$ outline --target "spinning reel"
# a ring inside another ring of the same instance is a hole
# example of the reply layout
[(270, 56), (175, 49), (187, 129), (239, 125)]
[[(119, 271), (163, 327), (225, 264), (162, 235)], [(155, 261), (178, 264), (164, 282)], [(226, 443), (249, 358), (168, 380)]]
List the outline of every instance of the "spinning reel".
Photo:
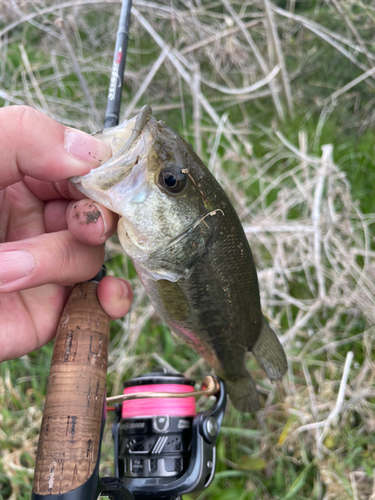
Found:
[[(140, 499), (160, 499), (177, 500), (181, 495), (202, 490), (208, 487), (214, 477), (216, 461), (216, 450), (215, 443), (218, 436), (226, 404), (226, 390), (223, 382), (215, 377), (207, 376), (204, 380), (200, 391), (194, 391), (194, 381), (186, 378), (179, 374), (173, 374), (165, 370), (157, 370), (124, 383), (124, 395), (107, 399), (107, 403), (116, 405), (110, 409), (116, 411), (116, 419), (112, 428), (115, 451), (115, 478), (106, 478), (101, 480), (104, 492), (113, 498)], [(196, 413), (195, 397), (201, 395), (216, 396), (216, 403), (208, 410)], [(116, 493), (121, 495), (113, 497)]]

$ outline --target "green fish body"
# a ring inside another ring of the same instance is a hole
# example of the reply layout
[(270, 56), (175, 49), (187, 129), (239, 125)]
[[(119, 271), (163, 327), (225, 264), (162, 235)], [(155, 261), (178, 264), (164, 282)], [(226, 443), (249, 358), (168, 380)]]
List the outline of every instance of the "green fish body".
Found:
[(276, 335), (270, 328), (261, 311), (257, 275), (250, 247), (237, 214), (225, 192), (194, 151), (190, 144), (162, 122), (157, 122), (152, 116), (150, 107), (146, 105), (136, 117), (115, 128), (106, 130), (95, 135), (111, 145), (114, 155), (108, 162), (84, 176), (69, 179), (83, 193), (121, 215), (118, 230), (120, 243), (133, 261), (150, 300), (165, 323), (212, 366), (217, 374), (225, 380), (233, 404), (241, 411), (257, 411), (259, 404), (255, 384), (246, 368), (246, 354), (250, 350), (262, 365), (270, 379), (276, 380), (282, 377), (287, 367), (286, 357)]

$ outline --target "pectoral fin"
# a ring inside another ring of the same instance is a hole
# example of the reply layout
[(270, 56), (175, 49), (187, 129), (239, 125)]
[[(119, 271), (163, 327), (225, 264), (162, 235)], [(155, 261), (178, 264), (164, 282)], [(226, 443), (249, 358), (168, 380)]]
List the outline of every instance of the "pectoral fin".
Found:
[(167, 314), (172, 320), (182, 321), (187, 319), (190, 313), (190, 307), (187, 299), (185, 295), (179, 286), (177, 282), (171, 282), (167, 280), (159, 280), (154, 282), (164, 309)]
[(267, 321), (263, 316), (263, 324), (258, 338), (255, 344), (251, 349), (252, 352), (257, 360), (262, 366), (271, 380), (278, 380), (283, 376), (287, 369), (287, 361), (285, 353), (281, 344), (277, 336), (267, 323)]

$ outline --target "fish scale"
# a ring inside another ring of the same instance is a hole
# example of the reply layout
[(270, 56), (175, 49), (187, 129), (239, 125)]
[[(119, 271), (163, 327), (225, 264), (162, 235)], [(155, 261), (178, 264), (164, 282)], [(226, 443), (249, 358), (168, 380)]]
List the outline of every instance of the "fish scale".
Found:
[(236, 211), (221, 186), (196, 154), (190, 144), (162, 122), (157, 122), (152, 116), (150, 107), (146, 105), (136, 117), (115, 128), (107, 130), (96, 136), (112, 146), (114, 158), (85, 176), (69, 179), (81, 192), (121, 215), (119, 223), (119, 241), (132, 260), (148, 295), (152, 303), (164, 322), (179, 336), (202, 356), (226, 382), (229, 395), (237, 409), (244, 412), (258, 410), (259, 404), (255, 383), (246, 369), (246, 353), (251, 350), (271, 379), (276, 380), (282, 377), (287, 368), (285, 353), (276, 335), (269, 326), (261, 311), (257, 274), (250, 247)]

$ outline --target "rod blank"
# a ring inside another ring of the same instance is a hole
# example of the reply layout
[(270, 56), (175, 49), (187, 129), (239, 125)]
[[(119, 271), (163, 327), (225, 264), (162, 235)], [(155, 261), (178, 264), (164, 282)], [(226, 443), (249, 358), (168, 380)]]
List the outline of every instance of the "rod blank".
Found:
[(123, 0), (120, 16), (119, 25), (116, 37), (116, 44), (115, 48), (111, 75), (107, 106), (104, 123), (104, 128), (109, 128), (118, 125), (121, 102), (121, 97), (123, 84), (124, 72), (126, 60), (130, 19), (132, 3), (132, 0)]

